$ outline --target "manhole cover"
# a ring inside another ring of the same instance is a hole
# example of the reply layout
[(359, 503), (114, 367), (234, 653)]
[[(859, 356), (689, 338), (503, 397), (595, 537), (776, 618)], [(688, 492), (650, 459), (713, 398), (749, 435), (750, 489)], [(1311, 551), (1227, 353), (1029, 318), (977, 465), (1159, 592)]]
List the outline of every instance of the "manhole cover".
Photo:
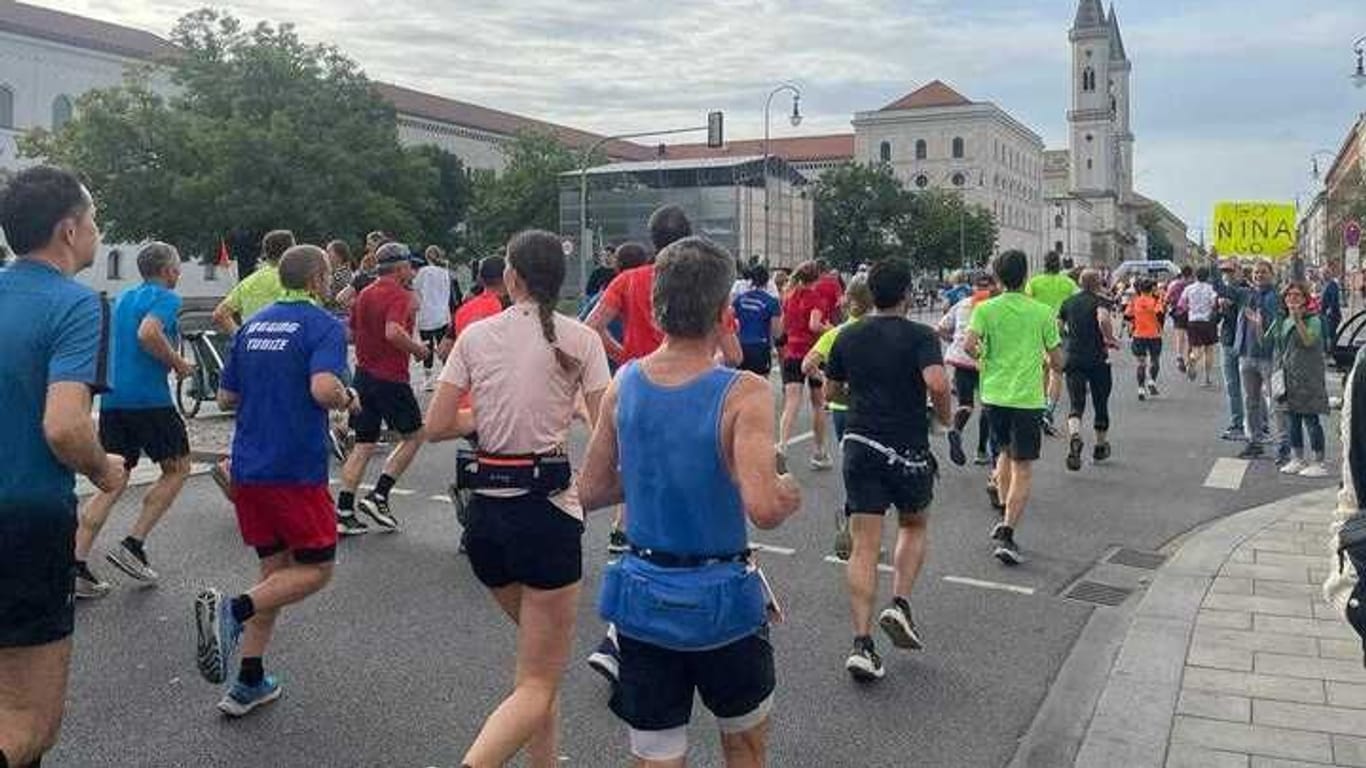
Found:
[(1134, 590), (1091, 581), (1082, 581), (1073, 585), (1068, 591), (1064, 593), (1064, 597), (1075, 600), (1108, 606), (1119, 606)]
[(1167, 558), (1163, 554), (1127, 548), (1121, 548), (1110, 555), (1106, 562), (1120, 565), (1151, 570), (1155, 570), (1161, 566)]

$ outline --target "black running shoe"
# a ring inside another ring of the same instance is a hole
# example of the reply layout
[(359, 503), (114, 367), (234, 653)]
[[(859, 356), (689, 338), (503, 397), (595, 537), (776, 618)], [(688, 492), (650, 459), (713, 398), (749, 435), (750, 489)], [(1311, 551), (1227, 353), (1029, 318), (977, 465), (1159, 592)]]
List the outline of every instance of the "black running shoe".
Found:
[(390, 511), (388, 499), (378, 496), (373, 492), (356, 502), (359, 510), (366, 513), (384, 531), (394, 531), (398, 529), (398, 522)]
[(871, 640), (861, 641), (857, 640), (846, 661), (846, 669), (853, 678), (860, 682), (872, 682), (880, 679), (886, 674), (880, 657), (875, 650)]
[(1075, 434), (1070, 437), (1068, 454), (1066, 458), (1066, 466), (1069, 471), (1079, 471), (1082, 467), (1082, 459), (1083, 441), (1080, 435)]
[(343, 513), (339, 512), (337, 516), (337, 533), (342, 536), (354, 536), (369, 533), (369, 526), (362, 521), (352, 512), (347, 512)]
[(1098, 443), (1093, 450), (1093, 460), (1096, 462), (1103, 462), (1109, 459), (1112, 453), (1110, 444), (1108, 443)]
[(615, 686), (619, 681), (620, 653), (615, 627), (609, 624), (607, 633), (599, 645), (596, 651), (589, 655), (587, 662), (590, 668), (602, 675), (608, 682)]
[(1013, 539), (1013, 530), (1006, 526), (1002, 526), (998, 535), (994, 537), (997, 541), (993, 555), (1004, 564), (1013, 566), (1021, 564), (1024, 560), (1017, 545)]
[(963, 448), (961, 431), (954, 429), (950, 429), (947, 434), (950, 458), (955, 465), (962, 466), (966, 464), (967, 457)]
[(980, 466), (986, 466), (990, 464), (990, 459), (986, 451), (982, 450), (979, 450), (976, 455), (974, 460), (974, 464)]
[(607, 549), (610, 554), (622, 554), (626, 552), (630, 549), (630, 545), (624, 530), (614, 527), (609, 534), (609, 541)]
[(999, 489), (995, 485), (989, 484), (985, 487), (990, 503), (993, 509), (1000, 511), (1005, 510), (1005, 505), (1000, 495)]
[(1046, 418), (1042, 418), (1041, 423), (1042, 430), (1048, 437), (1056, 437), (1060, 436), (1060, 432), (1053, 422)]
[(880, 626), (888, 636), (896, 647), (905, 649), (918, 650), (923, 649), (923, 642), (913, 621), (909, 604), (905, 599), (898, 597), (881, 612), (878, 620)]

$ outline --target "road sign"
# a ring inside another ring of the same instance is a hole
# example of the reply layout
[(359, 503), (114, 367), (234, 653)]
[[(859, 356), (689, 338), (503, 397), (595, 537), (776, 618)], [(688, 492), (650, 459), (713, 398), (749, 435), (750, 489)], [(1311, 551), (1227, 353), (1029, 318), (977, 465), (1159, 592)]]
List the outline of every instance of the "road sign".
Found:
[(1360, 246), (1362, 231), (1361, 225), (1358, 221), (1350, 220), (1344, 226), (1344, 243), (1349, 248), (1357, 248)]

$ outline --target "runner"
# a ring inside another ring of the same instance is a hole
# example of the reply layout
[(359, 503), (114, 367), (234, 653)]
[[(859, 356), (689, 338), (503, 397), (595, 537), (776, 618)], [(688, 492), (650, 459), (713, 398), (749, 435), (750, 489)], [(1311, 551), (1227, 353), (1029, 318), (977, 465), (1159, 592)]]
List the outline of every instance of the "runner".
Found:
[(779, 450), (785, 453), (792, 438), (792, 433), (802, 406), (804, 384), (808, 390), (812, 413), (811, 420), (815, 443), (810, 463), (812, 470), (827, 470), (834, 465), (826, 449), (826, 429), (823, 392), (819, 380), (803, 376), (801, 363), (819, 336), (832, 326), (825, 298), (813, 286), (821, 276), (816, 262), (806, 262), (793, 273), (783, 307), (785, 343), (782, 350), (782, 379), (784, 387), (783, 409), (779, 426)]
[(73, 540), (77, 525), (74, 473), (80, 472), (106, 493), (126, 483), (123, 457), (107, 455), (101, 447), (91, 417), (92, 393), (105, 391), (108, 366), (108, 317), (102, 298), (71, 278), (94, 262), (100, 239), (92, 198), (72, 173), (39, 165), (11, 175), (0, 191), (0, 227), (16, 257), (0, 274), (0, 377), (0, 406), (9, 426), (0, 445), (0, 527), (0, 766), (35, 766), (56, 742), (62, 719), (69, 670), (74, 614), (72, 598)]
[(434, 391), (435, 381), (432, 369), (437, 357), (437, 351), (449, 334), (452, 317), (450, 308), (451, 294), (451, 276), (440, 249), (430, 250), (427, 264), (419, 268), (413, 280), (413, 287), (418, 303), (416, 322), (420, 340), (428, 347), (429, 353), (423, 361), (423, 387), (426, 392)]
[(1136, 282), (1136, 295), (1129, 306), (1128, 312), (1133, 324), (1131, 351), (1136, 361), (1136, 373), (1138, 388), (1138, 397), (1140, 401), (1160, 395), (1156, 382), (1160, 371), (1160, 363), (1163, 347), (1163, 305), (1158, 297), (1155, 283), (1150, 278), (1139, 278)]
[(993, 528), (991, 537), (995, 544), (993, 555), (1009, 566), (1024, 562), (1014, 538), (1032, 489), (1032, 463), (1040, 457), (1042, 421), (1040, 414), (1044, 406), (1044, 370), (1038, 362), (1046, 357), (1051, 370), (1060, 370), (1062, 362), (1057, 318), (1046, 306), (1022, 294), (1028, 270), (1027, 256), (1019, 250), (1009, 250), (996, 257), (994, 271), (1005, 292), (977, 307), (972, 315), (965, 349), (978, 358), (981, 371), (981, 394), (995, 443), (1001, 451), (994, 479), (995, 496), (1004, 501), (1003, 520)]
[(1215, 286), (1218, 297), (1219, 338), (1221, 350), (1221, 363), (1229, 416), (1229, 425), (1221, 434), (1221, 439), (1240, 441), (1246, 439), (1238, 347), (1235, 342), (1242, 292), (1245, 288), (1236, 259), (1225, 259), (1220, 262)]
[(1239, 360), (1239, 374), (1242, 379), (1248, 443), (1237, 457), (1245, 459), (1261, 458), (1264, 454), (1264, 445), (1271, 440), (1269, 420), (1270, 404), (1270, 380), (1272, 376), (1274, 346), (1265, 333), (1280, 320), (1280, 300), (1276, 290), (1274, 267), (1269, 260), (1261, 259), (1253, 267), (1254, 285), (1242, 291), (1235, 341)]
[(774, 341), (782, 332), (782, 307), (780, 302), (768, 292), (769, 274), (766, 267), (758, 265), (750, 269), (749, 288), (734, 298), (732, 306), (739, 325), (739, 339), (742, 349), (742, 361), (739, 367), (767, 379), (771, 371), (774, 346)]
[[(568, 440), (578, 396), (586, 397), (590, 417), (596, 420), (601, 397), (611, 381), (602, 344), (595, 331), (555, 311), (567, 268), (558, 235), (530, 230), (514, 237), (508, 247), (506, 285), (514, 307), (461, 333), (440, 377), (441, 384), (428, 412), (433, 439), (446, 441), (463, 435), (476, 425), (479, 436), (478, 458), (460, 459), (462, 466), (475, 461), (479, 469), (458, 483), (474, 492), (463, 540), (475, 575), (518, 627), (517, 683), (513, 692), (487, 720), (462, 762), (473, 768), (503, 765), (527, 745), (530, 766), (545, 768), (557, 765), (558, 688), (571, 651), (582, 572), (583, 515), (568, 463)], [(501, 483), (480, 479), (485, 463), (515, 476)], [(470, 391), (478, 405), (472, 426), (462, 415), (461, 400)]]
[[(1056, 318), (1064, 301), (1078, 292), (1078, 286), (1069, 276), (1061, 272), (1061, 258), (1059, 252), (1050, 252), (1044, 256), (1044, 273), (1034, 276), (1027, 284), (1024, 294), (1047, 305)], [(1047, 374), (1047, 399), (1044, 430), (1051, 435), (1057, 434), (1054, 424), (1056, 411), (1063, 389), (1063, 377), (1060, 371), (1049, 370)]]
[[(937, 326), (940, 337), (950, 344), (944, 359), (953, 370), (953, 386), (958, 406), (954, 414), (948, 437), (951, 461), (960, 466), (966, 464), (966, 456), (962, 444), (962, 432), (973, 413), (980, 384), (978, 361), (966, 352), (965, 345), (973, 309), (978, 305), (990, 299), (996, 292), (996, 284), (989, 272), (982, 271), (974, 274), (971, 279), (972, 291), (950, 307)], [(989, 428), (986, 417), (978, 419), (978, 438), (974, 464), (985, 465), (990, 463), (988, 452)]]
[(1063, 327), (1065, 365), (1064, 369), (1071, 408), (1068, 417), (1069, 450), (1066, 461), (1067, 468), (1073, 472), (1081, 469), (1084, 444), (1080, 430), (1089, 392), (1095, 412), (1093, 423), (1095, 438), (1093, 460), (1100, 464), (1112, 455), (1107, 433), (1110, 429), (1109, 400), (1113, 384), (1107, 350), (1120, 348), (1114, 333), (1111, 303), (1102, 293), (1102, 280), (1098, 270), (1086, 269), (1081, 272), (1081, 291), (1064, 302), (1059, 314)]
[(1167, 285), (1164, 293), (1159, 293), (1163, 306), (1170, 311), (1177, 348), (1177, 368), (1183, 374), (1187, 373), (1187, 361), (1189, 353), (1188, 327), (1189, 321), (1188, 315), (1180, 305), (1179, 300), (1185, 290), (1193, 281), (1193, 271), (1189, 265), (1183, 265), (1180, 270), (1179, 276)]
[(827, 323), (832, 326), (836, 325), (841, 322), (840, 309), (843, 302), (844, 286), (843, 279), (838, 270), (829, 268), (824, 260), (818, 259), (816, 263), (820, 276), (812, 287), (822, 300), (822, 312)]
[[(790, 476), (776, 473), (772, 395), (767, 382), (747, 373), (717, 368), (714, 357), (733, 274), (733, 260), (723, 249), (701, 238), (689, 238), (664, 249), (656, 262), (655, 318), (667, 336), (658, 352), (625, 367), (607, 393), (579, 483), (586, 509), (626, 502), (632, 551), (609, 568), (600, 599), (601, 614), (620, 629), (620, 682), (614, 689), (610, 708), (630, 727), (630, 749), (640, 765), (681, 766), (686, 757), (694, 691), (717, 719), (727, 766), (763, 766), (775, 683), (773, 652), (768, 636), (763, 577), (749, 562), (746, 518), (760, 528), (773, 529), (800, 508), (800, 491)], [(650, 596), (665, 594), (716, 607), (713, 621), (698, 620), (689, 608)], [(639, 589), (622, 589), (627, 579)]]
[(1187, 378), (1194, 382), (1198, 376), (1198, 369), (1203, 368), (1203, 388), (1214, 388), (1212, 376), (1214, 361), (1214, 346), (1219, 339), (1216, 315), (1217, 311), (1218, 295), (1216, 289), (1210, 284), (1211, 272), (1208, 266), (1201, 266), (1196, 271), (1196, 280), (1184, 289), (1178, 301), (1179, 307), (1186, 316), (1189, 351), (1189, 360), (1187, 366)]
[(202, 589), (194, 603), (198, 670), (209, 683), (225, 683), (240, 647), (241, 662), (237, 676), (218, 704), (220, 711), (237, 718), (281, 697), (279, 680), (264, 672), (264, 656), (281, 609), (320, 591), (331, 579), (337, 536), (328, 484), (328, 410), (357, 409), (357, 394), (341, 383), (348, 359), (343, 325), (313, 302), (326, 296), (329, 276), (324, 251), (312, 245), (291, 247), (278, 265), (283, 294), (278, 301), (255, 316), (237, 336), (219, 388), (219, 401), (238, 410), (232, 449), (233, 498), (242, 539), (260, 558), (260, 576), (254, 587), (227, 600), (217, 589)]
[[(144, 547), (145, 540), (178, 496), (190, 472), (190, 449), (185, 424), (174, 406), (167, 373), (188, 376), (193, 366), (176, 351), (180, 297), (174, 292), (181, 274), (179, 251), (166, 243), (152, 242), (141, 249), (136, 262), (144, 283), (121, 294), (112, 315), (112, 390), (100, 398), (99, 436), (106, 451), (123, 457), (129, 473), (144, 454), (161, 468), (161, 475), (144, 496), (142, 510), (130, 532), (117, 547), (106, 553), (107, 560), (139, 583), (155, 583), (159, 576), (149, 563)], [(126, 490), (126, 485), (94, 494), (84, 505), (75, 539), (75, 594), (82, 598), (102, 597), (110, 591), (110, 585), (91, 570), (86, 560), (113, 507)]]
[[(350, 319), (356, 350), (354, 385), (361, 398), (361, 409), (352, 413), (351, 425), (356, 434), (356, 444), (343, 465), (337, 503), (337, 532), (347, 536), (366, 533), (370, 528), (355, 515), (356, 506), (384, 531), (397, 531), (398, 523), (389, 506), (389, 494), (424, 442), (422, 416), (409, 381), (409, 357), (425, 360), (434, 353), (412, 337), (416, 306), (410, 287), (414, 275), (407, 246), (390, 241), (376, 251), (379, 279), (359, 293)], [(383, 425), (398, 433), (400, 442), (389, 455), (373, 490), (358, 502), (354, 497), (381, 435)]]
[(246, 278), (236, 284), (214, 310), (212, 317), (214, 323), (230, 336), (236, 333), (240, 325), (264, 308), (276, 301), (283, 292), (278, 272), (278, 263), (285, 252), (295, 245), (294, 235), (289, 230), (275, 230), (266, 234), (262, 241), (262, 263)]
[(924, 560), (928, 529), (927, 520), (937, 466), (929, 447), (929, 422), (925, 405), (927, 395), (940, 422), (950, 424), (950, 387), (943, 365), (939, 341), (930, 328), (905, 318), (911, 279), (910, 267), (902, 260), (890, 259), (875, 263), (867, 278), (875, 309), (871, 314), (840, 333), (832, 348), (826, 369), (828, 397), (838, 400), (848, 396), (849, 410), (844, 445), (843, 474), (854, 547), (846, 566), (855, 641), (845, 667), (856, 680), (869, 681), (882, 678), (885, 672), (871, 635), (884, 513), (894, 505), (899, 519), (891, 603), (878, 615), (878, 623), (896, 647), (917, 650), (924, 647), (912, 617), (909, 598)]

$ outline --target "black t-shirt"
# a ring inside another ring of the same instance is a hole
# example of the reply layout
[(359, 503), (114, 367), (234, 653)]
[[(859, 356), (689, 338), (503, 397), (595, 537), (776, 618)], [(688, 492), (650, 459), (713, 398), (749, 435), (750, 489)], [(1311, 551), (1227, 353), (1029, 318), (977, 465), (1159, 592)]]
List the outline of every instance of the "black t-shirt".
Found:
[(1082, 291), (1066, 299), (1059, 310), (1059, 316), (1064, 325), (1064, 351), (1067, 368), (1079, 368), (1100, 365), (1107, 362), (1108, 356), (1096, 312), (1100, 307), (1110, 308), (1110, 303), (1091, 292)]
[(378, 277), (377, 273), (370, 271), (357, 271), (352, 280), (351, 285), (357, 294), (376, 280)]
[(927, 391), (922, 372), (924, 368), (943, 364), (939, 339), (928, 326), (899, 317), (870, 315), (842, 330), (836, 339), (826, 365), (826, 374), (831, 380), (847, 383), (849, 408), (845, 431), (872, 439), (896, 450), (927, 448), (929, 444), (929, 421), (926, 407)]

